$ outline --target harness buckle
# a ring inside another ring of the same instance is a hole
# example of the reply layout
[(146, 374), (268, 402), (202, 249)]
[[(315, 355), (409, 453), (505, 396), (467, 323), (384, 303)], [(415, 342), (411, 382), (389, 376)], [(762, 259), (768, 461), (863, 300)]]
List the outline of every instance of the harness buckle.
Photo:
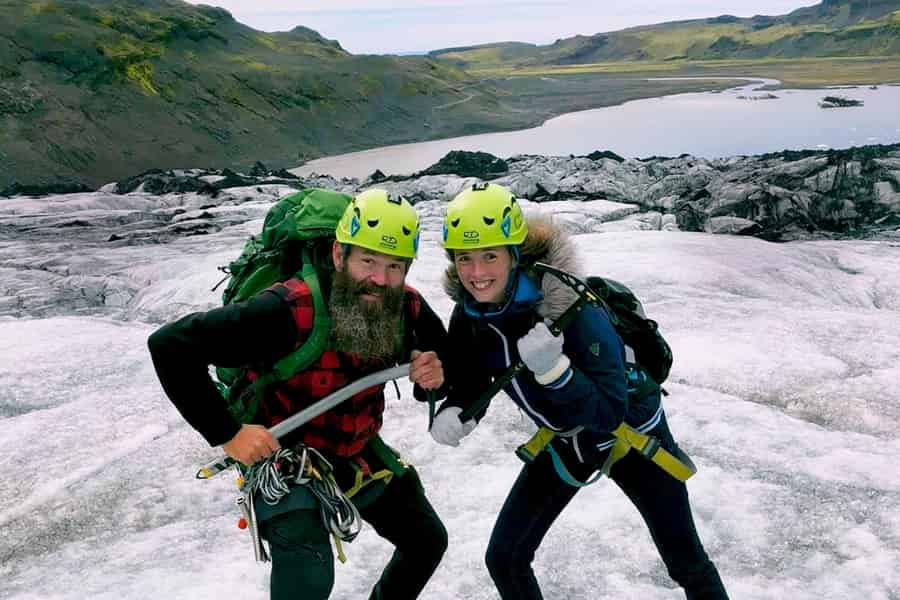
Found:
[(643, 447), (639, 449), (640, 454), (648, 459), (652, 459), (655, 455), (659, 449), (661, 445), (659, 440), (652, 436), (647, 436), (647, 443)]

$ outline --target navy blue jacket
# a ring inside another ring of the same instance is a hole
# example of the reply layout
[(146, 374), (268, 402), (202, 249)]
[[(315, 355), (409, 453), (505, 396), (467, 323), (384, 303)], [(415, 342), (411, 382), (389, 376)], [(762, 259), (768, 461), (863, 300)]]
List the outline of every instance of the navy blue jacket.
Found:
[[(629, 398), (628, 373), (635, 377), (638, 367), (631, 365), (626, 370), (624, 346), (603, 308), (588, 306), (565, 328), (563, 351), (571, 360), (571, 371), (549, 386), (540, 385), (526, 368), (503, 389), (507, 395), (540, 427), (546, 427), (556, 432), (562, 443), (570, 445), (578, 459), (588, 464), (601, 463), (614, 440), (610, 434), (623, 420), (642, 431), (648, 431), (658, 424), (662, 413), (659, 391), (641, 398)], [(449, 354), (445, 364), (450, 390), (442, 409), (451, 406), (466, 407), (475, 401), (491, 382), (519, 359), (516, 341), (528, 332), (540, 318), (536, 309), (543, 295), (525, 274), (519, 274), (513, 300), (498, 314), (485, 313), (469, 299), (455, 306), (449, 326)]]

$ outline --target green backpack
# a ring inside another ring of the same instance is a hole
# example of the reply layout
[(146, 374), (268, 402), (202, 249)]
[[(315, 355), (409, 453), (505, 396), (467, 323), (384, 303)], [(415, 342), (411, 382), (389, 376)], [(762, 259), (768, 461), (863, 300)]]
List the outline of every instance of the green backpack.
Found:
[(241, 423), (252, 422), (267, 387), (275, 382), (286, 380), (318, 359), (325, 347), (332, 325), (318, 279), (318, 266), (331, 260), (331, 250), (337, 224), (352, 199), (350, 195), (319, 188), (309, 188), (283, 198), (272, 207), (266, 215), (261, 233), (248, 239), (239, 257), (221, 269), (228, 275), (222, 282), (229, 281), (221, 297), (225, 305), (247, 300), (274, 284), (294, 277), (302, 279), (311, 289), (315, 318), (311, 334), (303, 345), (274, 364), (273, 369), (249, 383), (246, 368), (216, 368), (216, 385), (225, 398), (230, 412)]

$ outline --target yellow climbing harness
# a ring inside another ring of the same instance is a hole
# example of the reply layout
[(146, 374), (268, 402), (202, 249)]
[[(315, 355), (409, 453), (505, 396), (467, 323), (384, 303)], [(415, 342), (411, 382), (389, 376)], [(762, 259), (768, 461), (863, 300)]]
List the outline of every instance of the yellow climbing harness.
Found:
[[(385, 487), (390, 484), (394, 476), (402, 475), (411, 465), (399, 456), (376, 434), (369, 443), (370, 448), (385, 465), (385, 468), (374, 472), (369, 472), (367, 464), (363, 466), (354, 461), (350, 463), (355, 472), (354, 484), (343, 493), (348, 498), (359, 508), (372, 502), (383, 492)], [(344, 564), (347, 559), (342, 547), (341, 539), (333, 534), (338, 559)]]
[[(696, 468), (689, 457), (679, 449), (677, 457), (664, 449), (655, 437), (642, 433), (623, 422), (611, 433), (616, 439), (605, 462), (600, 469), (601, 473), (608, 476), (613, 465), (624, 457), (630, 450), (634, 449), (644, 457), (653, 462), (671, 476), (678, 480), (683, 482), (696, 473)], [(556, 434), (547, 428), (541, 427), (531, 439), (517, 449), (516, 454), (523, 460), (530, 463), (547, 447)]]

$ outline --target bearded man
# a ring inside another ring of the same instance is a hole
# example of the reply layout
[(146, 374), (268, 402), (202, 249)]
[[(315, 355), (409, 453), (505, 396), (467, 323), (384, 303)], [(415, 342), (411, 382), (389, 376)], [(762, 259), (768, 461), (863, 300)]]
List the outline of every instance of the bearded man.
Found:
[[(372, 591), (370, 599), (416, 599), (441, 560), (447, 545), (447, 532), (426, 497), (416, 470), (400, 459), (379, 437), (385, 401), (383, 384), (369, 388), (306, 423), (279, 441), (267, 429), (361, 377), (409, 359), (415, 398), (422, 400), (430, 389), (441, 398), (444, 376), (440, 358), (446, 339), (445, 327), (421, 295), (404, 282), (418, 246), (418, 215), (407, 200), (376, 189), (361, 193), (349, 204), (338, 226), (330, 257), (332, 272), (319, 275), (332, 321), (329, 344), (316, 362), (291, 378), (267, 388), (254, 424), (241, 424), (232, 417), (209, 374), (209, 365), (248, 368), (253, 375), (298, 348), (309, 336), (315, 316), (310, 288), (298, 278), (277, 284), (245, 302), (189, 315), (158, 330), (148, 340), (155, 369), (165, 392), (188, 423), (212, 445), (220, 445), (228, 456), (247, 466), (267, 458), (283, 446), (312, 448), (330, 463), (336, 483), (345, 491), (373, 481), (367, 491), (351, 498), (363, 519), (395, 546), (395, 552)], [(329, 597), (334, 583), (333, 551), (320, 509), (302, 487), (296, 487), (273, 507), (259, 503), (259, 533), (269, 544), (272, 561), (270, 591), (272, 600), (295, 598), (323, 600)]]

